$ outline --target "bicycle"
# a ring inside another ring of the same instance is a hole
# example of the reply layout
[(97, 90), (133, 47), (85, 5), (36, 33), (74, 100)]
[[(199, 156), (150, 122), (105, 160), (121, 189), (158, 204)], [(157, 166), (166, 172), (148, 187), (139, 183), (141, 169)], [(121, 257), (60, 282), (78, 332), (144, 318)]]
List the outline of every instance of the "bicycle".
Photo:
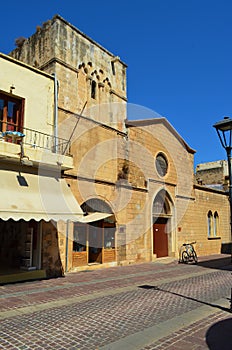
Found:
[(192, 242), (190, 243), (184, 243), (181, 247), (180, 253), (180, 257), (179, 262), (186, 263), (190, 262), (194, 262), (196, 263), (198, 262), (198, 258), (195, 250), (193, 246), (196, 242)]

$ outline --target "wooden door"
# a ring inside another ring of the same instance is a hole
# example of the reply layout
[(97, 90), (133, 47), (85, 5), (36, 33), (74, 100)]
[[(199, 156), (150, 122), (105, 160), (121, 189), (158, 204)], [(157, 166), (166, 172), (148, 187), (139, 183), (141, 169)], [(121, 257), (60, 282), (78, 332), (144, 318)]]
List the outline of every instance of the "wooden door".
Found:
[(103, 235), (102, 223), (99, 224), (99, 222), (97, 223), (91, 224), (89, 227), (89, 250), (88, 254), (89, 258), (88, 259), (89, 263), (97, 262), (98, 263), (102, 263), (102, 243), (103, 239), (102, 235)]
[(103, 231), (103, 240), (104, 238), (103, 247), (104, 247), (103, 252), (103, 258), (102, 262), (105, 263), (111, 262), (115, 261), (116, 256), (115, 253), (115, 234), (116, 228), (115, 223), (105, 222), (103, 224), (104, 233)]
[(160, 223), (159, 224), (158, 222), (153, 224), (153, 254), (156, 254), (158, 258), (160, 257), (164, 257), (168, 256), (168, 236), (166, 232), (166, 222)]

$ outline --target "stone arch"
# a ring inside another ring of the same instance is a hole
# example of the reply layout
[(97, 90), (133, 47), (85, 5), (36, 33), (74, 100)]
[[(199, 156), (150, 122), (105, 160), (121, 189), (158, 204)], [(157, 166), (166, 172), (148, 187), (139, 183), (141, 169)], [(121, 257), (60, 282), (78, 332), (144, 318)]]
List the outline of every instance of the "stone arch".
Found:
[(81, 207), (85, 214), (86, 213), (92, 213), (96, 212), (113, 214), (113, 212), (109, 204), (102, 200), (103, 199), (95, 198), (91, 198), (89, 199), (81, 205)]
[(100, 82), (103, 84), (107, 85), (110, 89), (112, 87), (111, 83), (109, 79), (101, 68), (97, 70), (93, 65), (92, 62), (88, 62), (87, 64), (83, 62), (80, 64), (79, 65), (77, 70), (77, 74), (82, 70), (87, 76), (87, 78), (95, 78)]
[(109, 79), (107, 76), (103, 81), (104, 84), (110, 88), (111, 88), (111, 84)]
[(95, 67), (92, 62), (83, 62), (79, 64), (77, 72), (78, 84), (78, 100), (80, 101), (79, 95), (83, 100), (87, 101), (87, 105), (86, 112), (90, 117), (94, 117), (96, 120), (100, 120), (105, 123), (109, 122), (112, 123), (114, 118), (114, 112), (113, 108), (114, 96), (111, 90), (112, 86), (109, 77), (107, 77), (103, 69)]
[(82, 73), (88, 74), (89, 73), (89, 69), (88, 68), (85, 64), (86, 63), (83, 63), (79, 64), (77, 71), (77, 76), (81, 70), (82, 71), (84, 72)]
[(100, 77), (97, 71), (98, 70), (95, 70), (91, 72), (91, 76), (99, 81)]

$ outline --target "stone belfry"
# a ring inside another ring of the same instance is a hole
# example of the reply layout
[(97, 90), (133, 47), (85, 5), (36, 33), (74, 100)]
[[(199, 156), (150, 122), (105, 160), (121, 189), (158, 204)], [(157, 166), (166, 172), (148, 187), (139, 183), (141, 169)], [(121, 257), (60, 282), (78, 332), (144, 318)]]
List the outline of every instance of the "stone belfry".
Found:
[(47, 21), (41, 26), (37, 26), (36, 33), (27, 39), (21, 40), (16, 40), (17, 48), (12, 51), (9, 55), (32, 66), (51, 74), (55, 74), (59, 84), (59, 96), (58, 100), (59, 118), (59, 122), (65, 119), (69, 113), (73, 113), (80, 114), (83, 110), (83, 115), (98, 122), (109, 126), (117, 130), (124, 131), (126, 115), (126, 103), (127, 99), (126, 88), (126, 65), (121, 61), (119, 57), (114, 55), (58, 15), (55, 15), (52, 19)]

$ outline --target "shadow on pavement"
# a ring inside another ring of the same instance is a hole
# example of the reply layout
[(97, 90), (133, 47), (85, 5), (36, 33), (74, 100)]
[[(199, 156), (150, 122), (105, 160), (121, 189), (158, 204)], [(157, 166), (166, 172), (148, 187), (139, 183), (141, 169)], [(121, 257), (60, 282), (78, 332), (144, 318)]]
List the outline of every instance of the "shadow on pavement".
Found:
[(216, 323), (209, 328), (206, 334), (206, 342), (210, 350), (231, 350), (232, 348), (232, 318), (229, 318)]
[[(147, 285), (140, 285), (142, 286), (138, 286), (138, 288), (145, 289), (152, 289), (156, 291), (159, 291), (167, 293), (184, 298), (188, 300), (194, 301), (201, 304), (205, 305), (222, 310), (223, 311), (231, 313), (231, 309), (229, 308), (230, 307), (226, 308), (222, 306), (210, 303), (203, 301), (190, 297), (177, 293), (166, 290), (161, 288), (157, 286)], [(232, 347), (231, 346), (230, 350), (232, 349)]]
[(223, 257), (213, 258), (209, 260), (204, 260), (204, 258), (199, 258), (198, 264), (197, 265), (202, 267), (209, 268), (224, 270), (232, 271), (231, 255), (228, 254), (228, 256), (223, 255)]

